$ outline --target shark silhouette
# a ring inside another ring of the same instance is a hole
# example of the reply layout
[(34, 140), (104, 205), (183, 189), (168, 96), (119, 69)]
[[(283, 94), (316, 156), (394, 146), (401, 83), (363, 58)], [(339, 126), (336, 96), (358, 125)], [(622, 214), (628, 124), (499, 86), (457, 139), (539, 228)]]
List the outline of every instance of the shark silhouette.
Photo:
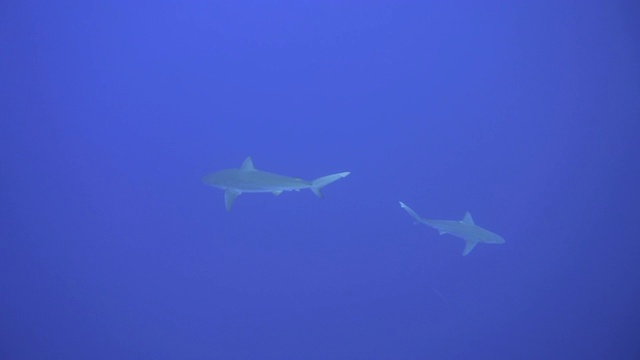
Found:
[(225, 190), (225, 202), (226, 210), (230, 211), (236, 198), (243, 193), (262, 193), (269, 192), (279, 196), (284, 191), (297, 191), (308, 188), (320, 198), (324, 198), (321, 190), (323, 187), (339, 179), (348, 176), (351, 172), (344, 172), (321, 177), (311, 181), (276, 174), (258, 170), (255, 168), (251, 157), (247, 157), (239, 168), (221, 170), (203, 177), (203, 183)]
[(418, 214), (400, 200), (400, 206), (408, 212), (415, 220), (438, 230), (440, 234), (450, 234), (461, 238), (465, 240), (465, 245), (462, 256), (469, 254), (478, 243), (502, 244), (506, 241), (500, 236), (476, 225), (473, 220), (470, 213), (466, 212), (464, 217), (461, 221), (439, 220), (431, 220), (422, 218)]

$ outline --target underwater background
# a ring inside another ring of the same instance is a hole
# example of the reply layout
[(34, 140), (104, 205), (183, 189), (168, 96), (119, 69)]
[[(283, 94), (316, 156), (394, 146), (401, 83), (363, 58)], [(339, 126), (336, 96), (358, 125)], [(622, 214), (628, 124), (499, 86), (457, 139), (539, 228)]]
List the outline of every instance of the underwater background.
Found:
[[(639, 5), (633, 1), (190, 1), (128, 2), (8, 1), (0, 3), (0, 359), (640, 359), (640, 21)], [(259, 170), (308, 179), (349, 170), (351, 175), (326, 187), (323, 201), (308, 191), (241, 195), (230, 212), (225, 211), (223, 191), (202, 184), (203, 175), (239, 165), (250, 155)], [(402, 200), (427, 219), (459, 220), (469, 210), (477, 224), (504, 237), (504, 245), (480, 244), (467, 256), (462, 256), (463, 240), (415, 223), (397, 203)]]

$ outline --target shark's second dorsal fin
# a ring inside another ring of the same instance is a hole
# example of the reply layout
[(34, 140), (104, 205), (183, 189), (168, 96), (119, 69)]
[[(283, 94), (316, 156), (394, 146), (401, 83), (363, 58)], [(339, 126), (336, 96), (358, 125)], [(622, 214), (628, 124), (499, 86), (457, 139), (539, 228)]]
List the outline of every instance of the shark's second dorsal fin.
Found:
[(468, 212), (466, 212), (464, 217), (461, 222), (470, 225), (474, 225), (474, 222), (472, 218), (470, 213)]
[(255, 170), (251, 156), (248, 156), (243, 162), (240, 168), (240, 169), (245, 170)]

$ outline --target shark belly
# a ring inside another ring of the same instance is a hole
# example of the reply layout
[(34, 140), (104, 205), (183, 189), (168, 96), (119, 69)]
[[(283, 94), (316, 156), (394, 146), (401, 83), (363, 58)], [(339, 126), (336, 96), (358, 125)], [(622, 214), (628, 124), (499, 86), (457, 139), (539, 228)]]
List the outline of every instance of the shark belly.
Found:
[(308, 188), (311, 186), (310, 182), (300, 179), (283, 176), (265, 172), (256, 171), (250, 172), (240, 173), (234, 180), (229, 188), (242, 192), (252, 193), (285, 191), (298, 190)]

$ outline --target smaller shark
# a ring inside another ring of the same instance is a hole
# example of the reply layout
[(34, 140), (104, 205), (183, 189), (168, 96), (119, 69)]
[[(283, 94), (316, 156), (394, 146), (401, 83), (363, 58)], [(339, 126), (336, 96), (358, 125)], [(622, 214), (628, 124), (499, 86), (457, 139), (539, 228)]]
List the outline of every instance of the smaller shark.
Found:
[(321, 190), (323, 187), (339, 179), (348, 176), (351, 172), (344, 172), (330, 175), (318, 178), (312, 181), (308, 181), (298, 178), (289, 177), (258, 170), (255, 168), (251, 157), (247, 157), (242, 164), (240, 168), (226, 169), (204, 176), (203, 183), (225, 190), (225, 202), (226, 210), (230, 211), (235, 200), (241, 193), (260, 193), (269, 192), (279, 196), (284, 191), (298, 191), (301, 189), (310, 189), (320, 198), (324, 198)]
[(417, 221), (438, 230), (440, 234), (450, 234), (461, 238), (465, 240), (465, 245), (462, 256), (469, 254), (478, 243), (502, 244), (506, 241), (500, 236), (476, 225), (473, 220), (470, 213), (466, 212), (464, 217), (461, 221), (439, 220), (432, 220), (421, 218), (418, 214), (400, 200), (400, 206), (404, 209)]

